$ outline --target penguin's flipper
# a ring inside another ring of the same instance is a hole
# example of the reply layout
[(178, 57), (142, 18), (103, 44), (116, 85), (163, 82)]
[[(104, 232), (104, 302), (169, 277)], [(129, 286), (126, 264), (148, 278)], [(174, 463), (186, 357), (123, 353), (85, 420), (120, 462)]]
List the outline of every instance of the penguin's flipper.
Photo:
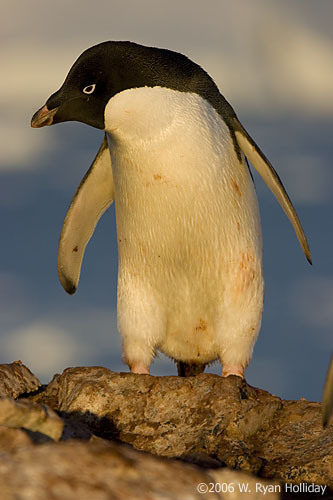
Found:
[(311, 256), (308, 243), (305, 234), (293, 205), (278, 175), (269, 161), (260, 149), (246, 131), (236, 117), (234, 117), (234, 131), (237, 142), (241, 150), (258, 172), (278, 201), (288, 217), (294, 229), (304, 253), (309, 263), (312, 264)]
[(333, 413), (333, 356), (332, 354), (329, 367), (325, 383), (322, 400), (322, 419), (323, 427), (326, 427), (330, 418)]
[(58, 273), (60, 281), (65, 290), (70, 294), (75, 293), (79, 280), (82, 261), (87, 243), (88, 243), (100, 218), (114, 200), (114, 186), (111, 166), (110, 153), (108, 147), (106, 136), (105, 136), (101, 146), (91, 166), (82, 180), (72, 200), (66, 216), (60, 237), (58, 251)]

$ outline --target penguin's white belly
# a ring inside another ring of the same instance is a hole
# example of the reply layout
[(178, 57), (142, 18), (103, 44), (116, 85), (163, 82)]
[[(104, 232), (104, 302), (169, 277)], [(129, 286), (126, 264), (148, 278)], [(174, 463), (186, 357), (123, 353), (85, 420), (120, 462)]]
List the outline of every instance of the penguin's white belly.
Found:
[(222, 356), (227, 360), (249, 358), (260, 327), (263, 298), (262, 249), (260, 221), (255, 191), (247, 166), (237, 155), (227, 126), (209, 103), (197, 95), (157, 87), (126, 90), (112, 98), (106, 108), (105, 117), (114, 180), (119, 258), (118, 293), (118, 325), (123, 338), (125, 354), (128, 359), (151, 359), (155, 349), (159, 349), (169, 356), (182, 361), (208, 362)]

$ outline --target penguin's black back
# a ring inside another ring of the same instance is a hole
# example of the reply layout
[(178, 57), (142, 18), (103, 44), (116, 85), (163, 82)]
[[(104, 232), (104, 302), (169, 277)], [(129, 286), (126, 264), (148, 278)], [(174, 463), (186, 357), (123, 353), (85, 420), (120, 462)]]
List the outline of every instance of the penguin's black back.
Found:
[[(100, 76), (103, 71), (112, 82), (113, 92), (117, 93), (130, 88), (160, 86), (183, 92), (191, 92), (196, 93), (210, 102), (215, 109), (223, 118), (230, 128), (230, 121), (235, 115), (234, 110), (221, 94), (211, 77), (198, 65), (182, 54), (166, 49), (145, 46), (127, 41), (107, 41), (94, 46), (83, 52), (73, 66), (69, 74), (76, 68), (88, 69), (90, 73), (96, 71)], [(91, 74), (90, 80), (85, 83), (89, 85), (97, 75)]]

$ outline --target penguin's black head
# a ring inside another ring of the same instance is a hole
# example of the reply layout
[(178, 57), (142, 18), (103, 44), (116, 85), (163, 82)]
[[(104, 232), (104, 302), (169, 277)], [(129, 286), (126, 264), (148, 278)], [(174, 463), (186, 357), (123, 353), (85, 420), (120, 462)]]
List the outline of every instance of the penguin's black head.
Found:
[(114, 60), (112, 48), (107, 42), (98, 45), (87, 50), (78, 58), (70, 70), (63, 84), (59, 90), (50, 96), (45, 105), (39, 110), (34, 115), (31, 122), (32, 127), (38, 128), (44, 126), (67, 121), (79, 121), (100, 129), (104, 129), (104, 110), (106, 105), (109, 100), (117, 91), (113, 76), (118, 72), (113, 70)]
[(31, 123), (32, 127), (36, 128), (67, 121), (79, 121), (100, 129), (104, 129), (104, 113), (106, 105), (114, 95), (126, 89), (148, 86), (161, 86), (184, 92), (194, 92), (209, 100), (222, 115), (233, 113), (232, 109), (220, 94), (214, 82), (202, 68), (183, 55), (169, 50), (143, 46), (132, 42), (109, 41), (101, 43), (88, 49), (79, 57), (70, 70), (61, 88), (48, 99), (45, 105), (34, 114)]

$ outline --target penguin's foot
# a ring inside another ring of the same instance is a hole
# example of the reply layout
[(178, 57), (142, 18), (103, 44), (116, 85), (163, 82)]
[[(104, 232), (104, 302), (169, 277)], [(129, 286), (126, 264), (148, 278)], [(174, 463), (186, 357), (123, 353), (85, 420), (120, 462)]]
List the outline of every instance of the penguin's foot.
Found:
[(241, 377), (243, 380), (244, 378), (244, 368), (240, 365), (231, 365), (223, 364), (222, 373), (222, 377), (227, 377), (231, 375), (235, 375)]
[(147, 367), (148, 366), (144, 363), (142, 362), (134, 362), (129, 366), (131, 373), (140, 374), (148, 374), (149, 376), (149, 366)]

